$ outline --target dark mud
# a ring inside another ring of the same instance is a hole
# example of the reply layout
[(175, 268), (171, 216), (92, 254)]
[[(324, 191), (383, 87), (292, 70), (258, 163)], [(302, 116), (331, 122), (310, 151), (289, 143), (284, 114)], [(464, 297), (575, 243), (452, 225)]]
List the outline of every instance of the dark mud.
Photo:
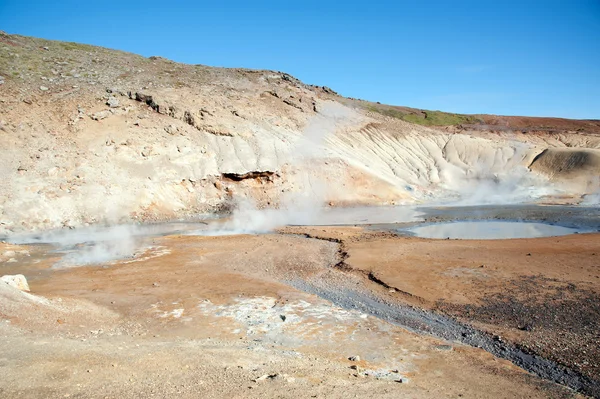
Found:
[[(286, 283), (300, 290), (314, 294), (343, 308), (357, 310), (420, 334), (425, 334), (483, 349), (497, 357), (508, 360), (525, 370), (539, 377), (562, 385), (589, 396), (600, 398), (600, 378), (589, 368), (585, 370), (572, 360), (567, 361), (570, 355), (597, 367), (599, 359), (600, 304), (596, 295), (590, 291), (579, 290), (576, 296), (570, 295), (576, 288), (569, 284), (562, 286), (556, 283), (549, 295), (536, 298), (536, 286), (558, 281), (534, 279), (516, 284), (513, 290), (508, 288), (504, 293), (490, 297), (486, 305), (479, 308), (453, 308), (440, 303), (436, 311), (427, 311), (395, 300), (383, 292), (393, 288), (371, 275), (365, 275), (349, 267), (345, 262), (348, 256), (343, 240), (305, 235), (309, 239), (322, 239), (339, 244), (336, 262), (316, 278), (300, 279), (287, 279)], [(470, 325), (468, 321), (487, 321), (493, 325), (504, 324), (521, 329), (539, 329), (543, 333), (543, 326), (556, 328), (556, 320), (563, 327), (553, 339), (545, 339), (543, 347), (548, 350), (539, 350), (539, 342), (535, 345), (511, 342), (498, 335), (479, 330)], [(574, 350), (564, 356), (556, 356), (556, 346), (565, 344), (564, 331), (572, 332), (579, 340), (578, 351)], [(589, 357), (576, 357), (593, 344)], [(516, 303), (514, 298), (523, 297), (523, 292), (530, 296)], [(373, 289), (364, 284), (367, 280), (374, 284)], [(470, 314), (480, 316), (469, 318), (462, 317)]]
[(483, 332), (449, 317), (438, 313), (417, 308), (388, 300), (372, 292), (338, 286), (344, 279), (339, 276), (332, 277), (333, 282), (321, 275), (319, 281), (306, 281), (296, 280), (287, 282), (296, 288), (319, 296), (343, 308), (356, 310), (399, 326), (416, 333), (427, 334), (450, 341), (458, 342), (485, 350), (495, 356), (508, 360), (527, 371), (544, 379), (563, 385), (581, 393), (594, 397), (600, 397), (600, 382), (573, 369), (562, 365), (531, 352), (526, 348), (517, 346), (504, 340), (498, 336)]
[(470, 322), (483, 323), (490, 326), (490, 330), (500, 327), (506, 331), (519, 331), (519, 345), (527, 350), (579, 371), (593, 379), (600, 380), (600, 298), (597, 293), (583, 287), (540, 276), (524, 276), (507, 283), (502, 293), (486, 294), (479, 305), (459, 305), (440, 302), (437, 307), (440, 311)]

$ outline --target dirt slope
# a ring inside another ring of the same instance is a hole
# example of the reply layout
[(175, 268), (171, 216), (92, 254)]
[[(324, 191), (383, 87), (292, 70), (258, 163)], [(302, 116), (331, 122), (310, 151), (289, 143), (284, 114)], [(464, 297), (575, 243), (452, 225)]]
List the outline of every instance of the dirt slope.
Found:
[[(367, 106), (359, 101), (342, 98), (327, 88), (307, 85), (284, 73), (179, 64), (159, 57), (146, 58), (129, 53), (73, 43), (56, 42), (1, 33), (0, 38), (0, 168), (0, 233), (118, 221), (169, 219), (229, 208), (242, 199), (249, 199), (260, 207), (276, 207), (298, 193), (309, 193), (322, 205), (418, 203), (449, 198), (478, 202), (494, 196), (516, 200), (540, 200), (555, 196), (576, 202), (598, 190), (598, 164), (575, 170), (577, 179), (557, 173), (555, 162), (529, 170), (530, 163), (547, 148), (559, 148), (564, 152), (600, 148), (600, 140), (596, 121), (562, 121), (549, 125), (541, 120), (500, 118), (495, 122), (455, 124), (453, 119), (441, 119), (452, 126), (423, 126)], [(486, 191), (479, 193), (482, 181)]]

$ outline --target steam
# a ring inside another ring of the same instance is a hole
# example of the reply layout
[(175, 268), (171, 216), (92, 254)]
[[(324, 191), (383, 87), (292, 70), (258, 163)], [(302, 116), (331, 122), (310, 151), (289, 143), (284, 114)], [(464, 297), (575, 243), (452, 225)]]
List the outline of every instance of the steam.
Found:
[(526, 166), (519, 165), (502, 172), (497, 172), (483, 168), (472, 168), (468, 170), (453, 173), (446, 171), (445, 176), (445, 187), (452, 193), (444, 200), (454, 205), (512, 204), (530, 202), (548, 196), (559, 194), (561, 191), (550, 182), (548, 178), (531, 172)]
[(591, 192), (583, 196), (582, 200), (581, 205), (590, 206), (596, 206), (600, 205), (600, 176), (596, 176), (593, 180), (589, 182), (589, 186), (587, 186), (591, 188)]
[(448, 199), (454, 205), (461, 205), (511, 204), (532, 202), (541, 198), (562, 193), (560, 189), (550, 181), (548, 177), (531, 171), (527, 166), (530, 162), (531, 149), (528, 145), (512, 142), (511, 146), (484, 152), (467, 164), (463, 162), (463, 168), (453, 164), (448, 164), (441, 171), (443, 187), (451, 193)]
[[(9, 236), (8, 241), (14, 244), (51, 244), (55, 246), (57, 253), (64, 254), (59, 262), (55, 264), (52, 268), (63, 268), (86, 265), (100, 264), (134, 257), (137, 252), (144, 251), (147, 238), (153, 236), (181, 231), (185, 226), (178, 224), (144, 225), (123, 225), (97, 226), (67, 230), (56, 230), (35, 234), (24, 234)], [(188, 224), (188, 229), (196, 225)]]
[(320, 105), (319, 113), (311, 118), (290, 154), (288, 168), (294, 171), (295, 183), (300, 190), (283, 194), (278, 209), (257, 209), (254, 203), (248, 198), (239, 200), (231, 218), (216, 228), (206, 231), (198, 231), (197, 234), (210, 235), (217, 235), (263, 233), (271, 231), (278, 227), (293, 224), (315, 224), (323, 212), (323, 207), (330, 189), (323, 181), (319, 179), (314, 160), (325, 157), (324, 143), (328, 136), (335, 134), (337, 129), (355, 119), (355, 113), (347, 107), (335, 102), (325, 102)]
[(594, 193), (585, 195), (583, 198), (582, 202), (580, 203), (581, 205), (590, 206), (596, 206), (600, 205), (600, 190), (599, 190)]

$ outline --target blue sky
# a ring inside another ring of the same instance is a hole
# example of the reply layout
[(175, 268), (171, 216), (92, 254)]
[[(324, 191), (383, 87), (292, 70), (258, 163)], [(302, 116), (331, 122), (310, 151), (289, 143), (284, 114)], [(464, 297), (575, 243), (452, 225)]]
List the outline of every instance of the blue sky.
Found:
[(600, 119), (600, 0), (528, 1), (344, 1), (142, 1), (0, 0), (0, 29), (10, 33), (92, 44), (129, 51), (147, 56), (159, 55), (181, 62), (216, 66), (239, 67), (285, 71), (308, 83), (329, 86), (343, 95), (391, 104), (464, 113), (482, 113)]

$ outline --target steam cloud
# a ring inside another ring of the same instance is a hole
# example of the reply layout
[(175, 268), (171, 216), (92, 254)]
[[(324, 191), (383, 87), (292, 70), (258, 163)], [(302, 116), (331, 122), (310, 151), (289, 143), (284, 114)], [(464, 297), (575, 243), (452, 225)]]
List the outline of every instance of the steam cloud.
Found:
[(294, 168), (297, 172), (296, 176), (300, 190), (283, 195), (278, 209), (257, 209), (251, 200), (247, 199), (240, 200), (230, 219), (215, 229), (199, 232), (204, 235), (217, 235), (259, 233), (269, 232), (278, 227), (294, 224), (314, 224), (323, 212), (323, 205), (327, 197), (328, 189), (324, 182), (314, 177), (318, 173), (312, 173), (312, 160), (322, 157), (324, 153), (323, 143), (329, 135), (335, 134), (337, 128), (345, 121), (352, 120), (354, 113), (348, 108), (340, 104), (331, 102), (323, 102), (318, 114), (310, 119), (290, 156), (290, 167)]

